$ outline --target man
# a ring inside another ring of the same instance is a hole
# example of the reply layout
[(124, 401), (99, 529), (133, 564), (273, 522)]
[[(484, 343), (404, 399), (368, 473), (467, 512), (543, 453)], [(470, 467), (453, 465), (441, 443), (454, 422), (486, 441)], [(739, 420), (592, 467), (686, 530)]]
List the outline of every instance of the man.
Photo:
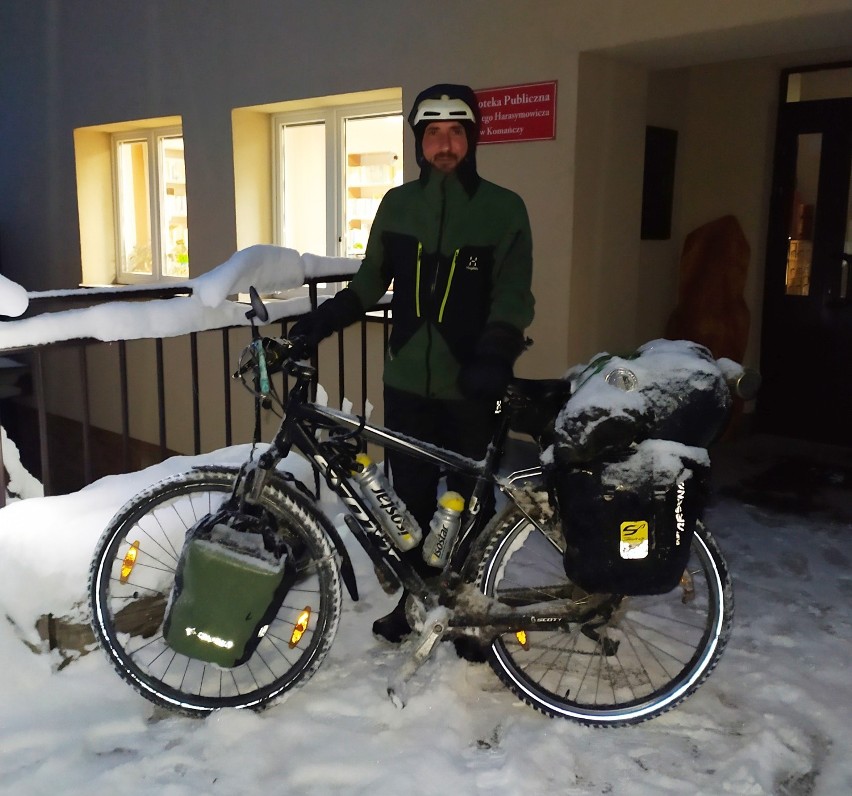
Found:
[[(349, 286), (292, 327), (291, 337), (303, 337), (310, 347), (361, 317), (394, 283), (393, 322), (384, 369), (385, 426), (475, 459), (482, 458), (493, 431), (495, 402), (502, 396), (512, 373), (513, 363), (524, 348), (524, 331), (533, 318), (534, 300), (531, 291), (532, 245), (528, 214), (520, 196), (481, 178), (475, 167), (480, 115), (475, 95), (467, 85), (438, 84), (418, 94), (408, 119), (414, 133), (420, 178), (388, 191), (378, 208), (362, 265)], [(426, 535), (435, 506), (440, 473), (437, 468), (388, 451), (393, 486)], [(396, 643), (411, 631), (404, 613), (405, 595), (393, 612), (373, 623), (373, 632)], [(419, 548), (404, 554), (424, 576), (438, 573), (423, 562)], [(473, 485), (450, 477), (447, 486), (468, 498)]]

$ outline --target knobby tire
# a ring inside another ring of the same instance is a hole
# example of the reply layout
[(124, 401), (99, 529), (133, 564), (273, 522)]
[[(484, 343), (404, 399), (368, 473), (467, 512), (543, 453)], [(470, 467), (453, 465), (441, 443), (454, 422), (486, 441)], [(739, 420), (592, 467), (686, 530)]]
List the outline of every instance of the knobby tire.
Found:
[[(135, 497), (118, 512), (103, 533), (90, 569), (89, 588), (92, 623), (97, 639), (120, 676), (148, 700), (177, 713), (200, 717), (223, 707), (261, 709), (273, 704), (295, 687), (307, 681), (322, 663), (335, 637), (341, 609), (340, 577), (331, 542), (322, 526), (328, 522), (305, 497), (284, 485), (264, 487), (259, 503), (277, 519), (279, 532), (299, 541), (299, 576), (253, 655), (241, 666), (224, 668), (182, 655), (170, 648), (163, 636), (163, 621), (186, 531), (205, 514), (215, 511), (231, 493), (236, 472), (225, 469), (204, 469), (169, 478)], [(296, 619), (306, 606), (311, 608), (310, 623), (300, 642), (292, 649), (288, 644)], [(138, 557), (129, 578), (122, 582), (121, 565), (132, 543), (138, 542)]]
[[(597, 727), (618, 727), (640, 723), (674, 707), (695, 691), (715, 667), (731, 633), (733, 596), (730, 575), (717, 543), (701, 523), (692, 540), (691, 556), (680, 586), (665, 595), (613, 598), (607, 602), (610, 616), (599, 616), (553, 629), (528, 631), (524, 640), (509, 632), (495, 638), (488, 649), (488, 662), (505, 685), (523, 701), (546, 714)], [(590, 597), (570, 582), (563, 570), (563, 546), (557, 523), (545, 518), (542, 531), (511, 503), (485, 532), (479, 558), (476, 584), (483, 593), (499, 600), (502, 591), (526, 589), (543, 601), (569, 590), (580, 605)]]

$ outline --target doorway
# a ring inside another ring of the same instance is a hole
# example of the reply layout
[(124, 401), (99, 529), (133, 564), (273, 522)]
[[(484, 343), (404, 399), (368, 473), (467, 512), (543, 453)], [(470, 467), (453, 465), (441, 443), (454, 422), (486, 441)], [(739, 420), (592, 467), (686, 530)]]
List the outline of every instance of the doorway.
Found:
[(852, 264), (852, 203), (849, 196), (852, 179), (852, 63), (790, 70), (782, 75), (768, 235), (761, 355), (761, 369), (764, 380), (757, 404), (757, 421), (762, 430), (776, 434), (852, 446), (852, 286), (848, 275)]

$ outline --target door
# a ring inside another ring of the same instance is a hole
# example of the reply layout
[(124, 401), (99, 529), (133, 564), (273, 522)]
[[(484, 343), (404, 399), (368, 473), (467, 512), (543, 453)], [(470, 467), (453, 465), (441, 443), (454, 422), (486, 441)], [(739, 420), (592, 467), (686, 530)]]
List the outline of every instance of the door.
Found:
[(850, 178), (852, 174), (852, 91), (844, 98), (782, 102), (779, 112), (767, 251), (761, 365), (764, 380), (757, 404), (758, 427), (771, 433), (852, 446), (852, 288), (848, 274), (852, 265), (852, 208), (850, 204)]

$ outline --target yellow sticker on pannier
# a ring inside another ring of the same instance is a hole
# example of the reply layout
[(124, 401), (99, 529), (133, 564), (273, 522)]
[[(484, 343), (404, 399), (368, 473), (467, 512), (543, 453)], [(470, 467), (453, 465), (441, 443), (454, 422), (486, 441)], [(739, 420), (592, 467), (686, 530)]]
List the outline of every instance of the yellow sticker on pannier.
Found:
[(649, 553), (649, 527), (647, 521), (630, 521), (620, 523), (620, 555), (622, 559), (642, 559), (647, 557)]

